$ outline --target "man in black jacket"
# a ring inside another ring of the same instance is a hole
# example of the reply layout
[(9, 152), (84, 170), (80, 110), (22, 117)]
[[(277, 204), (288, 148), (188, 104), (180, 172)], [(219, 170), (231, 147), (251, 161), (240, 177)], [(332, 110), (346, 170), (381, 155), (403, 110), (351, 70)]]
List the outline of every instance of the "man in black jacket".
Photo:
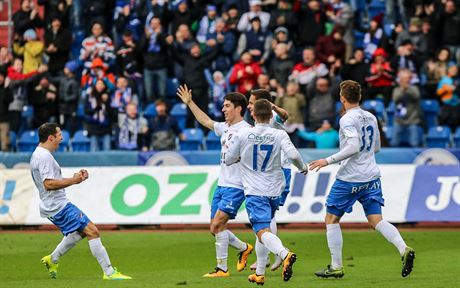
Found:
[(5, 86), (5, 81), (6, 75), (4, 71), (0, 71), (0, 145), (1, 151), (9, 151), (9, 132), (8, 107), (11, 102), (12, 102), (13, 98), (12, 94), (9, 88)]
[(62, 27), (61, 19), (57, 18), (53, 18), (51, 22), (51, 26), (45, 33), (45, 46), (46, 52), (49, 57), (48, 69), (49, 73), (55, 76), (63, 69), (68, 59), (69, 55), (70, 48), (72, 41), (72, 36), (70, 32), (66, 29)]

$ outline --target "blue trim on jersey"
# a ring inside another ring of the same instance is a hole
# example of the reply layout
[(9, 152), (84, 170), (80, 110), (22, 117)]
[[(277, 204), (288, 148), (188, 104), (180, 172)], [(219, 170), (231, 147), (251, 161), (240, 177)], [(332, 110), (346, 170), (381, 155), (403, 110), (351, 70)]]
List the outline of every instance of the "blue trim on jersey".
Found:
[(62, 210), (52, 217), (48, 217), (49, 220), (60, 229), (62, 234), (66, 236), (71, 233), (77, 231), (82, 232), (91, 220), (77, 207), (73, 204), (69, 202)]
[(275, 122), (276, 122), (280, 124), (284, 124), (284, 122), (281, 117), (277, 114), (275, 117)]
[(263, 229), (270, 228), (270, 223), (274, 216), (277, 209), (279, 205), (280, 197), (273, 197), (250, 195), (246, 195), (246, 208), (249, 219), (255, 233), (257, 233)]
[(218, 209), (219, 210), (228, 214), (230, 219), (234, 219), (236, 216), (238, 211), (245, 199), (244, 190), (232, 187), (225, 187), (217, 186), (217, 187), (214, 193), (211, 205), (211, 219), (213, 219)]
[(280, 201), (279, 206), (284, 206), (286, 199), (290, 191), (291, 173), (291, 169), (289, 168), (282, 168), (286, 183), (285, 188), (280, 197)]
[(358, 200), (362, 205), (366, 215), (377, 214), (381, 214), (381, 206), (384, 206), (384, 199), (382, 193), (380, 177), (378, 179), (368, 182), (348, 182), (336, 179), (326, 200), (327, 212), (328, 213), (341, 217), (345, 213), (351, 213), (353, 204)]

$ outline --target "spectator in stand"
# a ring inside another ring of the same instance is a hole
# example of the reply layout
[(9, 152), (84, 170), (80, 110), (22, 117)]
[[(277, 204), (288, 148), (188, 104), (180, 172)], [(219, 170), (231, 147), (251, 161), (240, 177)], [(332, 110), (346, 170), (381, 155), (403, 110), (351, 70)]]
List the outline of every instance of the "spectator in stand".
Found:
[[(253, 88), (256, 89), (263, 89), (269, 91), (271, 91), (275, 88), (270, 86), (270, 79), (268, 75), (263, 73), (257, 77), (257, 82), (255, 87)], [(273, 86), (278, 86), (277, 82), (273, 84), (277, 84)]]
[(289, 32), (287, 28), (280, 26), (274, 30), (274, 37), (271, 44), (271, 49), (274, 50), (277, 44), (281, 43), (286, 44), (290, 55), (294, 56), (295, 54), (293, 50), (291, 54), (291, 48), (293, 48), (294, 44), (292, 40), (290, 40), (289, 36)]
[(327, 21), (327, 17), (324, 11), (321, 6), (321, 1), (315, 0), (310, 0), (312, 1), (300, 2), (300, 8), (298, 14), (298, 27), (297, 31), (298, 37), (298, 46), (302, 49), (308, 47), (314, 47), (318, 38), (325, 34), (325, 25)]
[(266, 62), (270, 54), (271, 41), (272, 39), (268, 32), (261, 29), (261, 23), (260, 18), (256, 16), (250, 20), (251, 26), (250, 30), (242, 33), (238, 41), (237, 54), (241, 56), (243, 52), (249, 51), (251, 55), (253, 60), (258, 62), (262, 65)]
[(169, 23), (170, 23), (172, 14), (169, 8), (169, 5), (168, 0), (151, 0), (149, 6), (149, 1), (145, 1), (148, 3), (147, 4), (148, 13), (145, 20), (145, 28), (149, 28), (151, 20), (155, 17), (159, 18), (163, 27), (168, 27)]
[(37, 35), (34, 29), (30, 29), (25, 32), (23, 36), (23, 40), (15, 41), (13, 45), (13, 52), (17, 55), (22, 56), (24, 60), (23, 65), (23, 73), (25, 74), (29, 73), (33, 71), (37, 71), (42, 62), (42, 57), (44, 50), (44, 43), (37, 39)]
[(63, 72), (63, 76), (57, 78), (58, 84), (59, 118), (59, 122), (62, 128), (70, 132), (71, 136), (77, 129), (77, 121), (76, 117), (77, 107), (80, 96), (80, 86), (76, 78), (76, 74), (79, 69), (79, 63), (75, 60), (66, 63)]
[(371, 20), (368, 32), (364, 34), (363, 47), (365, 54), (366, 60), (371, 60), (375, 52), (378, 48), (385, 47), (387, 39), (384, 31), (382, 27), (382, 15), (377, 15)]
[(83, 99), (86, 99), (91, 93), (92, 88), (98, 79), (103, 80), (107, 88), (112, 92), (115, 88), (115, 77), (112, 73), (108, 72), (104, 65), (104, 62), (99, 58), (97, 58), (92, 61), (91, 70), (86, 74), (82, 75), (81, 82)]
[(411, 18), (408, 30), (405, 30), (398, 34), (396, 39), (395, 46), (398, 47), (403, 43), (407, 43), (407, 40), (410, 40), (413, 44), (416, 52), (420, 55), (425, 55), (428, 50), (428, 40), (422, 32), (421, 28), (422, 26), (422, 22), (420, 18), (415, 17)]
[(429, 98), (437, 98), (436, 92), (438, 84), (442, 77), (444, 77), (447, 73), (447, 68), (450, 62), (451, 56), (449, 48), (441, 48), (436, 54), (436, 58), (428, 60), (425, 64), (425, 72), (427, 76), (427, 82), (425, 86), (428, 95), (426, 96)]
[(34, 30), (38, 28), (43, 28), (43, 20), (41, 19), (35, 6), (33, 0), (21, 0), (20, 5), (20, 9), (13, 14), (12, 18), (14, 30), (14, 33), (20, 38), (26, 31), (30, 29)]
[(262, 73), (262, 69), (258, 63), (253, 61), (250, 52), (244, 52), (241, 56), (240, 61), (234, 65), (232, 72), (229, 79), (231, 85), (237, 85), (237, 91), (240, 93), (245, 94), (251, 90), (255, 87), (257, 81), (257, 77)]
[(216, 71), (212, 74), (206, 69), (206, 78), (211, 89), (211, 93), (210, 97), (214, 106), (213, 120), (218, 121), (223, 120), (223, 115), (222, 111), (224, 99), (225, 95), (229, 93), (230, 91), (228, 84), (222, 72), (220, 71)]
[(262, 1), (260, 0), (249, 0), (250, 10), (250, 11), (243, 14), (240, 19), (238, 23), (237, 28), (240, 32), (246, 32), (250, 30), (251, 30), (251, 26), (250, 22), (254, 17), (258, 17), (260, 19), (262, 31), (267, 31), (270, 20), (270, 14), (266, 12), (262, 11)]
[(301, 91), (305, 91), (307, 85), (317, 77), (323, 77), (327, 75), (329, 71), (326, 65), (317, 60), (315, 52), (313, 48), (305, 48), (303, 51), (303, 62), (299, 63), (294, 66), (291, 74), (289, 79), (295, 81), (301, 85)]
[(72, 41), (72, 37), (71, 33), (67, 29), (62, 27), (61, 19), (57, 17), (52, 19), (50, 24), (50, 28), (46, 30), (45, 35), (45, 51), (49, 58), (48, 64), (49, 68), (49, 73), (56, 77), (58, 74), (62, 74), (62, 70), (67, 62), (68, 61), (70, 49)]
[(222, 16), (225, 21), (226, 25), (229, 30), (235, 34), (238, 34), (239, 32), (237, 28), (238, 23), (240, 19), (239, 11), (236, 5), (231, 5), (227, 7), (227, 11), (222, 14)]
[(315, 49), (318, 60), (330, 67), (338, 61), (342, 64), (345, 58), (346, 47), (343, 39), (343, 28), (339, 26), (335, 26), (332, 31), (330, 35), (325, 36), (321, 36), (318, 40), (316, 44), (316, 49)]
[[(111, 109), (110, 100), (110, 92), (105, 83), (102, 79), (98, 79), (95, 83), (94, 87), (91, 91), (91, 93), (85, 103), (85, 111), (88, 135), (91, 141), (90, 146), (90, 151), (106, 151), (111, 149), (111, 134), (112, 130), (111, 128), (114, 110)], [(102, 148), (100, 145), (102, 142)]]
[(436, 23), (435, 32), (437, 36), (436, 42), (441, 46), (447, 46), (450, 50), (453, 57), (456, 57), (458, 63), (460, 60), (460, 51), (459, 53), (460, 45), (460, 13), (458, 7), (458, 2), (451, 0), (443, 1), (444, 4), (444, 8), (436, 14), (434, 23)]
[(0, 71), (0, 151), (9, 151), (9, 147), (10, 143), (9, 134), (10, 128), (8, 116), (8, 110), (9, 104), (13, 101), (13, 97), (10, 89), (6, 84), (5, 79), (6, 81), (6, 75), (5, 71)]
[(216, 32), (217, 9), (216, 5), (212, 5), (208, 4), (206, 10), (206, 15), (203, 16), (199, 22), (198, 27), (199, 25), (198, 30), (196, 34), (196, 39), (201, 45), (205, 45), (208, 39), (208, 35)]
[(171, 31), (177, 31), (181, 25), (185, 25), (188, 27), (190, 27), (195, 19), (194, 15), (190, 11), (186, 0), (179, 0), (177, 5), (177, 9), (173, 10), (173, 14), (171, 26)]
[(84, 62), (84, 66), (83, 75), (88, 73), (94, 59), (98, 58), (102, 60), (105, 69), (107, 70), (113, 63), (115, 59), (114, 48), (112, 41), (109, 37), (104, 35), (104, 27), (101, 22), (95, 21), (91, 26), (91, 35), (84, 39), (82, 43), (82, 47), (80, 51), (80, 55), (79, 60)]
[(441, 99), (442, 106), (439, 117), (439, 125), (446, 125), (450, 126), (453, 130), (460, 125), (460, 105), (459, 92), (460, 82), (458, 78), (458, 67), (453, 63), (449, 63), (447, 71), (447, 75), (443, 76), (440, 81), (437, 88), (437, 94)]
[(418, 87), (411, 84), (411, 79), (413, 76), (412, 72), (406, 69), (402, 69), (398, 74), (399, 84), (394, 88), (392, 98), (395, 104), (395, 122), (393, 128), (393, 135), (390, 146), (397, 147), (401, 144), (401, 139), (404, 134), (408, 134), (409, 143), (411, 147), (418, 147), (420, 143), (419, 142), (420, 137), (418, 127), (422, 122), (422, 118), (420, 104), (420, 92)]
[(365, 88), (367, 83), (365, 79), (368, 73), (369, 69), (369, 65), (364, 62), (364, 52), (360, 47), (354, 51), (353, 57), (349, 59), (348, 63), (344, 65), (341, 71), (342, 79), (352, 80), (358, 82), (362, 88)]
[(294, 66), (294, 60), (290, 57), (288, 49), (288, 44), (280, 43), (276, 45), (274, 50), (275, 58), (271, 61), (269, 71), (268, 73), (271, 79), (275, 79), (280, 86), (285, 87), (288, 81), (289, 76), (291, 71)]
[(303, 113), (304, 115), (304, 109), (306, 106), (306, 100), (304, 95), (299, 92), (299, 85), (295, 82), (289, 82), (286, 87), (286, 91), (285, 95), (278, 94), (275, 100), (275, 105), (286, 110), (289, 116), (285, 123), (285, 129), (294, 144), (299, 144), (296, 136), (296, 131), (301, 131), (305, 130)]
[(59, 19), (65, 28), (69, 28), (69, 19), (70, 11), (72, 4), (73, 0), (37, 0), (37, 4), (44, 7), (44, 18), (45, 28), (49, 28), (51, 26), (53, 19)]
[(43, 75), (39, 79), (38, 85), (34, 87), (28, 102), (33, 106), (34, 110), (34, 115), (32, 124), (34, 129), (40, 127), (43, 123), (48, 122), (57, 122), (58, 118), (57, 109), (58, 99), (57, 90), (56, 86), (51, 83), (47, 76)]
[(324, 120), (319, 128), (315, 132), (301, 131), (297, 131), (297, 136), (302, 139), (309, 141), (315, 142), (315, 148), (320, 149), (328, 149), (337, 148), (339, 143), (339, 139), (338, 132), (333, 128), (328, 120)]
[(151, 139), (150, 144), (150, 148), (153, 150), (175, 150), (176, 146), (176, 136), (178, 136), (180, 140), (185, 140), (185, 136), (178, 125), (176, 119), (170, 116), (167, 111), (167, 107), (165, 102), (161, 100), (157, 100), (155, 103), (157, 112), (157, 116), (151, 119), (148, 124), (149, 129), (148, 132), (149, 138)]
[(85, 32), (92, 32), (93, 28), (95, 22), (100, 23), (101, 27), (105, 27), (110, 22), (106, 21), (113, 18), (113, 6), (112, 8), (113, 2), (105, 0), (104, 1), (82, 0), (81, 5), (83, 9), (83, 14), (85, 18), (84, 20), (85, 26)]
[(316, 130), (321, 127), (325, 119), (329, 121), (330, 123), (334, 123), (336, 117), (335, 104), (336, 102), (333, 96), (333, 91), (335, 87), (332, 86), (327, 78), (321, 77), (309, 83), (307, 91), (308, 91), (307, 97), (308, 101), (308, 130)]
[(397, 49), (397, 55), (393, 56), (391, 63), (393, 71), (399, 71), (403, 69), (406, 69), (411, 71), (413, 75), (411, 79), (411, 84), (420, 84), (419, 72), (420, 64), (420, 60), (416, 54), (415, 55), (414, 46), (410, 39), (408, 39), (401, 43), (401, 44)]
[(113, 30), (113, 39), (117, 46), (123, 41), (122, 36), (125, 31), (130, 31), (135, 41), (139, 41), (141, 37), (142, 33), (143, 25), (141, 17), (142, 17), (142, 10), (139, 6), (136, 1), (120, 0), (116, 1), (113, 18), (114, 29)]
[(129, 150), (139, 150), (148, 151), (148, 146), (147, 141), (148, 123), (146, 119), (138, 114), (137, 104), (133, 103), (128, 103), (126, 106), (126, 115), (118, 122), (119, 126), (118, 145), (118, 149)]
[(278, 27), (283, 26), (287, 28), (288, 30), (293, 31), (295, 30), (297, 23), (297, 19), (292, 8), (292, 6), (288, 0), (279, 0), (276, 8), (271, 11), (270, 22), (269, 27), (272, 32)]
[(211, 67), (211, 71), (220, 71), (226, 73), (231, 67), (233, 63), (233, 56), (236, 46), (236, 38), (233, 32), (228, 31), (225, 26), (225, 21), (221, 18), (217, 18), (215, 26), (215, 32), (207, 34), (207, 39), (205, 52), (208, 53), (214, 49), (220, 39), (222, 43), (222, 48), (220, 52), (218, 57), (212, 62)]
[(346, 47), (345, 60), (348, 60), (351, 56), (353, 51), (354, 39), (353, 29), (354, 15), (353, 11), (350, 5), (341, 0), (332, 0), (332, 9), (326, 12), (328, 18), (332, 21), (334, 25), (338, 25), (344, 28), (343, 36), (343, 40)]
[[(173, 51), (176, 51), (176, 53), (181, 55), (186, 56), (190, 53), (192, 46), (196, 44), (196, 42), (191, 33), (189, 27), (185, 24), (180, 25), (175, 33), (175, 40), (173, 43)], [(175, 77), (179, 79), (180, 83), (184, 81), (184, 68), (175, 57), (173, 57), (174, 61), (174, 73)], [(209, 53), (213, 50), (209, 46), (206, 52)]]
[(12, 54), (8, 51), (8, 47), (4, 46), (0, 46), (0, 72), (4, 72), (2, 73), (6, 74), (8, 68), (12, 63), (13, 58)]
[(116, 83), (116, 89), (112, 96), (111, 102), (111, 106), (116, 109), (117, 109), (118, 113), (125, 113), (126, 106), (131, 103), (138, 105), (139, 104), (138, 97), (133, 90), (129, 85), (127, 78), (123, 77), (124, 76), (119, 76)]
[(376, 98), (383, 98), (386, 104), (389, 102), (391, 95), (392, 88), (394, 79), (393, 70), (390, 64), (387, 60), (388, 55), (383, 48), (378, 48), (374, 53), (373, 57), (373, 61), (370, 66), (369, 74), (366, 78), (367, 86), (368, 86), (367, 93), (367, 98), (373, 99)]
[[(162, 26), (159, 17), (153, 17), (150, 22), (150, 26), (146, 29), (140, 44), (140, 48), (143, 54), (144, 72), (143, 74), (144, 78), (144, 86), (146, 97), (146, 102), (150, 103), (157, 99), (164, 99), (166, 94), (167, 67), (168, 63), (168, 55), (167, 50), (168, 48)], [(157, 95), (154, 89), (157, 89)]]

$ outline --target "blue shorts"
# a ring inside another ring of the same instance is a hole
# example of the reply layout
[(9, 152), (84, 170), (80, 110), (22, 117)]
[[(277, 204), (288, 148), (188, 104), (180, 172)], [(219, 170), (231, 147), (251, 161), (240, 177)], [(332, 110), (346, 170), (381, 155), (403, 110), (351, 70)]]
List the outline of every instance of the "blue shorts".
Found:
[(217, 186), (217, 187), (214, 193), (211, 205), (211, 219), (213, 219), (218, 209), (228, 214), (230, 219), (234, 219), (236, 216), (238, 211), (245, 199), (244, 193), (245, 192), (241, 189), (230, 187), (225, 187)]
[(90, 220), (80, 209), (73, 204), (69, 202), (62, 210), (52, 217), (48, 217), (49, 220), (60, 229), (62, 234), (65, 236), (75, 231), (82, 232), (88, 224)]
[(290, 191), (291, 173), (291, 169), (289, 168), (282, 168), (285, 179), (286, 184), (285, 185), (284, 191), (282, 193), (280, 197), (280, 201), (279, 206), (283, 206)]
[(279, 205), (280, 197), (273, 197), (250, 195), (246, 195), (246, 208), (249, 219), (255, 233), (263, 229), (270, 228), (270, 223), (275, 214), (276, 210), (277, 210)]
[(333, 185), (326, 201), (327, 213), (335, 215), (339, 217), (343, 216), (344, 213), (351, 213), (353, 204), (358, 200), (362, 205), (366, 216), (373, 214), (382, 214), (381, 210), (381, 206), (384, 206), (384, 201), (382, 193), (380, 178), (369, 182), (348, 182), (337, 179), (336, 180)]

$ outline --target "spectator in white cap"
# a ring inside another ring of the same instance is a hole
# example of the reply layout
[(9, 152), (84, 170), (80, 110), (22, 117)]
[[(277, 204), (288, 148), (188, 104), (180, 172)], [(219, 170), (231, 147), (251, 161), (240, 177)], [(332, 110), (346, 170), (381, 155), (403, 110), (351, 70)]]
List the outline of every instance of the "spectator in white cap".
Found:
[(242, 32), (250, 31), (251, 27), (250, 20), (257, 16), (260, 20), (261, 22), (261, 27), (263, 31), (266, 31), (268, 27), (270, 20), (270, 14), (266, 12), (262, 11), (262, 1), (260, 0), (249, 0), (250, 10), (249, 12), (244, 13), (241, 17), (237, 26), (237, 29)]

